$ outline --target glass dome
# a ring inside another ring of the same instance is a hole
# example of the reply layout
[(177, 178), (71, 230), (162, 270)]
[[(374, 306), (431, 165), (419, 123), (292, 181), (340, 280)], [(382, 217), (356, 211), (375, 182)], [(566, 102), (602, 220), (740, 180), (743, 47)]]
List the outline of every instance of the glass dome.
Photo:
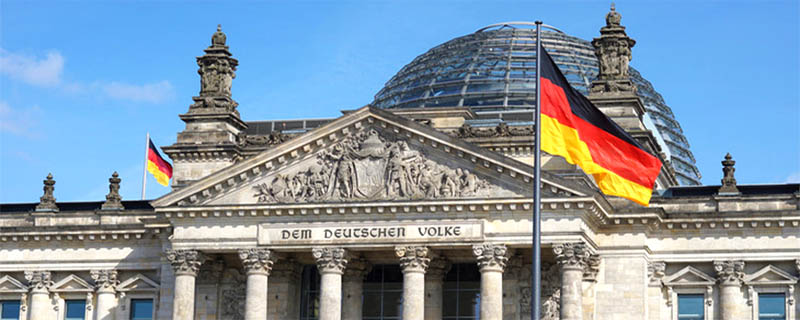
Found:
[[(406, 108), (463, 106), (471, 108), (478, 116), (475, 125), (499, 122), (529, 122), (533, 119), (530, 113), (535, 104), (536, 48), (536, 32), (529, 23), (519, 25), (502, 24), (451, 40), (429, 50), (405, 66), (376, 94), (373, 105), (382, 108)], [(661, 96), (639, 72), (631, 68), (631, 79), (638, 87), (637, 93), (643, 99), (651, 123), (651, 127), (671, 161), (681, 185), (699, 185), (701, 176), (682, 130), (674, 115)], [(592, 81), (597, 77), (599, 66), (591, 42), (555, 31), (542, 31), (543, 45), (574, 88), (587, 96)]]

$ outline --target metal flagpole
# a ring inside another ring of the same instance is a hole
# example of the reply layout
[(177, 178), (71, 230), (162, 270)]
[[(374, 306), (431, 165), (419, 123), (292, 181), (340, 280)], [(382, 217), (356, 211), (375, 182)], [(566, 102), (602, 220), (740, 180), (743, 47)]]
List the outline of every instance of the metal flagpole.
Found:
[(141, 198), (141, 200), (145, 200), (146, 183), (147, 179), (146, 179), (148, 159), (149, 149), (150, 138), (149, 137), (149, 132), (147, 132), (146, 139), (146, 144), (144, 161), (143, 172)]
[(531, 307), (531, 320), (539, 320), (541, 312), (541, 242), (540, 185), (541, 165), (540, 145), (541, 141), (540, 137), (541, 129), (540, 123), (541, 91), (540, 81), (541, 73), (541, 58), (542, 48), (541, 33), (542, 21), (536, 21), (536, 42), (537, 46), (536, 63), (536, 104), (534, 112), (534, 146), (533, 146), (534, 158), (533, 218), (532, 216), (533, 231), (532, 252), (532, 264), (531, 287), (532, 292)]

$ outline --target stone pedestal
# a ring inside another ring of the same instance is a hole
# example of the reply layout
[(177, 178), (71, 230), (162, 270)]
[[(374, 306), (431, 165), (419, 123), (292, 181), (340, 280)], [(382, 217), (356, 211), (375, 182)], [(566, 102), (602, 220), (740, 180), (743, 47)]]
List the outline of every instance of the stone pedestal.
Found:
[(363, 259), (352, 259), (349, 261), (343, 277), (343, 292), (342, 315), (342, 320), (362, 320), (363, 298), (363, 281), (366, 275), (371, 269), (370, 263)]
[(741, 289), (742, 282), (744, 275), (744, 261), (714, 261), (714, 267), (717, 274), (720, 288), (720, 302), (719, 306), (720, 314), (720, 320), (732, 320), (737, 319), (738, 314), (737, 310), (739, 305), (739, 298), (742, 294)]
[(172, 266), (175, 273), (175, 280), (173, 304), (173, 320), (194, 320), (194, 305), (195, 281), (200, 265), (205, 261), (205, 256), (200, 252), (193, 250), (166, 250), (166, 256)]
[(449, 261), (443, 258), (434, 258), (431, 261), (425, 275), (425, 295), (424, 318), (426, 320), (438, 320), (442, 319), (443, 309), (443, 282), (445, 275), (449, 272), (451, 265)]
[(342, 315), (341, 311), (342, 299), (342, 277), (348, 261), (346, 257), (346, 252), (344, 248), (323, 247), (312, 249), (312, 253), (317, 262), (317, 266), (321, 276), (320, 292), (320, 320), (340, 320)]
[(113, 320), (115, 311), (117, 305), (116, 298), (116, 286), (119, 282), (117, 279), (117, 270), (91, 270), (90, 273), (91, 277), (94, 281), (97, 288), (97, 301), (95, 310), (96, 313), (95, 320)]
[(54, 317), (52, 306), (49, 296), (49, 288), (52, 284), (51, 277), (51, 273), (48, 271), (25, 271), (25, 277), (31, 289), (29, 294), (31, 298), (29, 317), (30, 320), (48, 320)]
[(583, 317), (582, 284), (584, 270), (591, 255), (584, 243), (570, 243), (556, 244), (553, 248), (556, 259), (560, 268), (561, 281), (560, 304), (560, 320), (581, 320)]
[(421, 246), (403, 246), (395, 248), (395, 253), (400, 259), (400, 264), (403, 275), (403, 312), (402, 319), (407, 320), (423, 320), (425, 309), (425, 273), (430, 262), (428, 255), (429, 251), (427, 247)]
[(505, 245), (489, 244), (483, 244), (473, 246), (473, 252), (476, 256), (481, 275), (480, 319), (485, 320), (501, 320), (503, 316), (503, 299), (502, 301), (503, 289), (502, 283), (503, 277), (503, 272), (507, 262), (507, 250)]
[(239, 256), (241, 260), (247, 276), (246, 287), (245, 310), (245, 320), (266, 320), (268, 307), (268, 278), (273, 265), (272, 252), (267, 249), (246, 249), (239, 251)]

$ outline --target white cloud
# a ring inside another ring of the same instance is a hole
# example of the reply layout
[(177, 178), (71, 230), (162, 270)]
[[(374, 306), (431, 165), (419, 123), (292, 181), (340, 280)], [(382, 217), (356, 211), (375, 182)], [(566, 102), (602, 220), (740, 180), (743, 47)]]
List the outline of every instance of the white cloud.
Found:
[(161, 103), (171, 98), (174, 94), (173, 87), (169, 81), (163, 81), (139, 85), (129, 84), (115, 81), (101, 85), (101, 86), (105, 94), (112, 98), (118, 99), (129, 100), (137, 102)]
[(13, 108), (5, 101), (0, 101), (0, 132), (6, 132), (14, 135), (27, 137), (30, 138), (36, 138), (41, 135), (35, 130), (38, 123), (38, 119), (41, 115), (41, 109), (37, 106), (33, 106), (29, 108), (25, 108), (21, 109)]
[(64, 66), (64, 59), (58, 51), (52, 51), (46, 54), (44, 58), (14, 53), (0, 49), (0, 72), (7, 74), (9, 77), (20, 80), (32, 85), (50, 87), (55, 86), (61, 83), (61, 77)]
[(786, 180), (785, 183), (800, 183), (800, 171), (796, 172), (795, 172), (789, 175)]

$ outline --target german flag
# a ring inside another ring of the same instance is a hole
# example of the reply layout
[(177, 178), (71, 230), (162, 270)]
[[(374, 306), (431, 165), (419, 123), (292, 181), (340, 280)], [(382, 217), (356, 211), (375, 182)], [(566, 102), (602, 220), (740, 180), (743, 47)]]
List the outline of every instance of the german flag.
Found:
[(658, 158), (648, 152), (628, 134), (612, 120), (607, 117), (584, 96), (570, 86), (547, 52), (542, 48), (540, 75), (541, 97), (541, 149), (553, 155), (563, 156), (570, 164), (576, 164), (593, 177), (603, 193), (629, 199), (644, 206), (648, 206), (654, 185), (662, 164)]
[(147, 153), (147, 170), (152, 174), (159, 184), (165, 186), (169, 186), (169, 180), (172, 176), (172, 166), (162, 157), (153, 143), (152, 140), (149, 140), (149, 145)]

